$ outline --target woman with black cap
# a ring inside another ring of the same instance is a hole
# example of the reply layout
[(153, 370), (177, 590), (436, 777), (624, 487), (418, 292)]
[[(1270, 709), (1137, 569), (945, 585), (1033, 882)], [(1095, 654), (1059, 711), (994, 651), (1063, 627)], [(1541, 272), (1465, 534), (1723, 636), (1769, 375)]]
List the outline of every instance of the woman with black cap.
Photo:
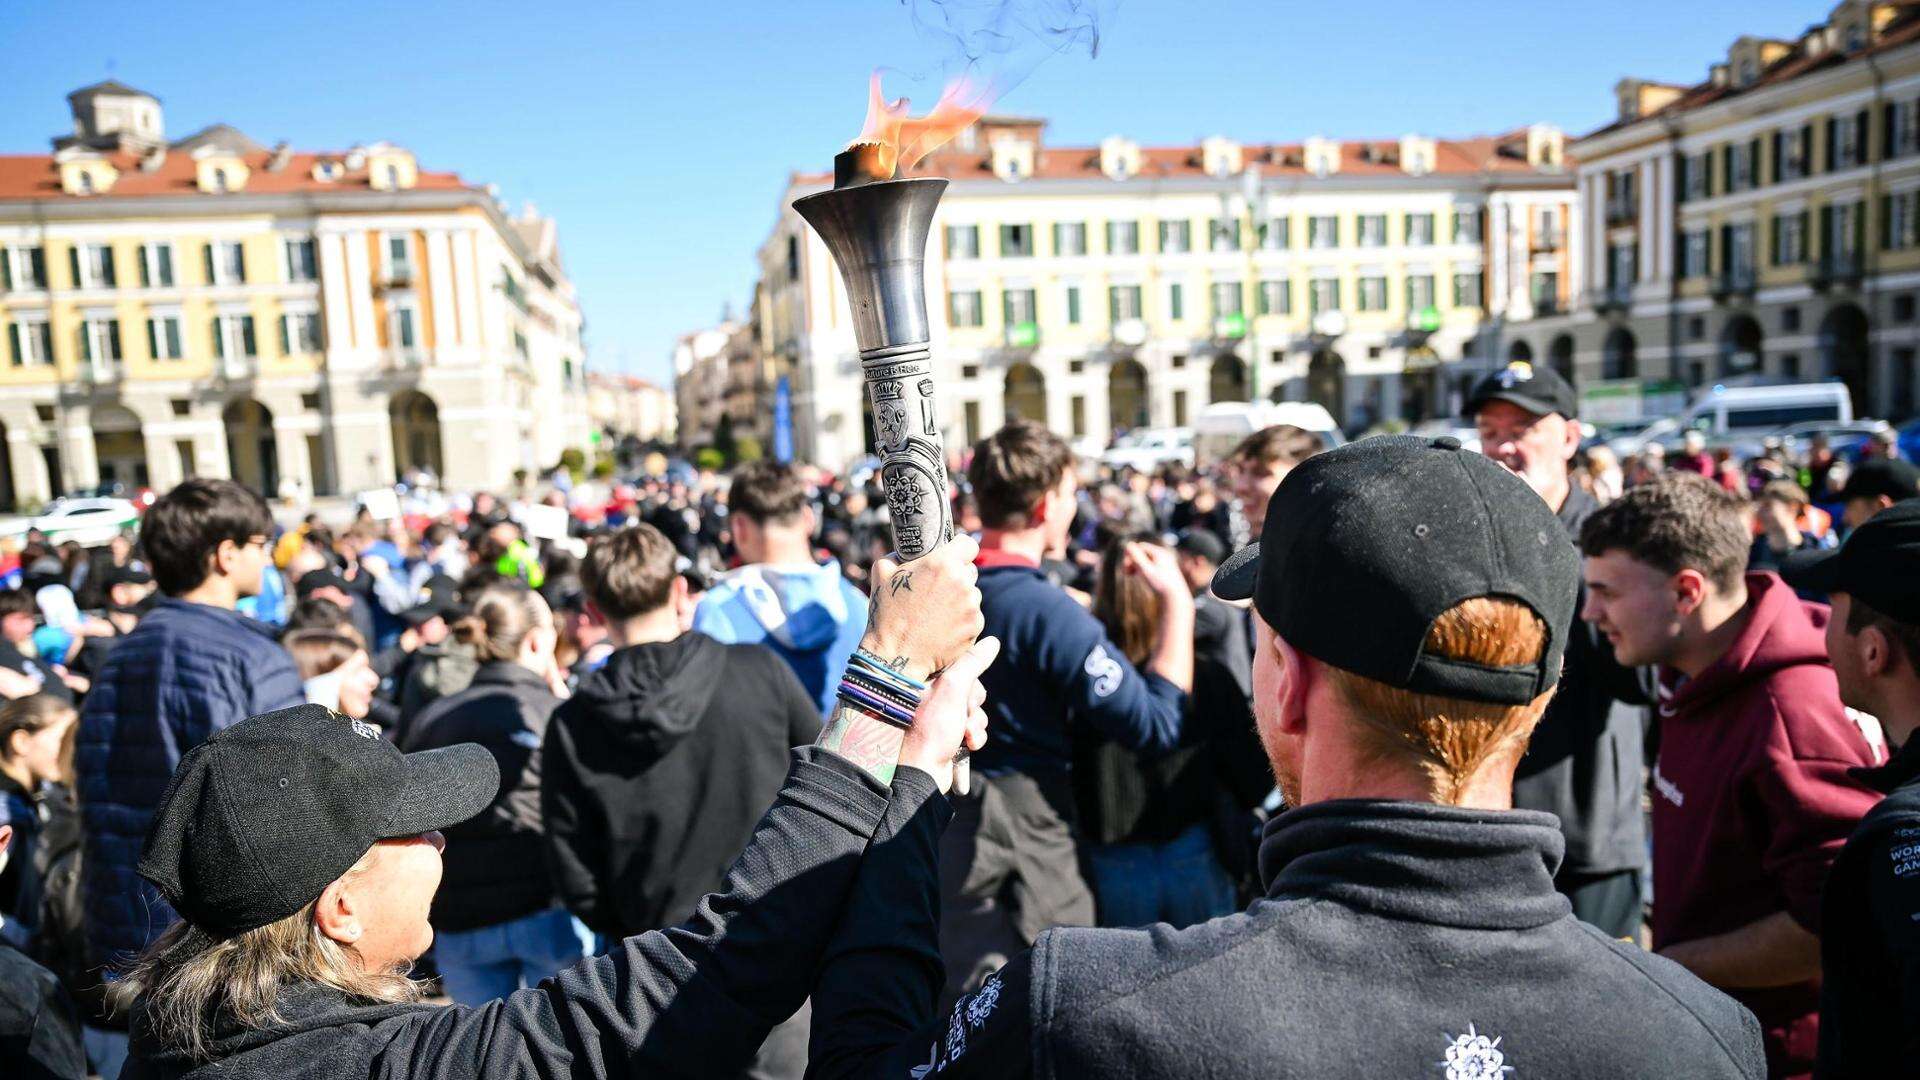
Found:
[(847, 710), (827, 730), (833, 741), (797, 750), (787, 783), (717, 893), (680, 927), (636, 936), (537, 985), (476, 1008), (425, 1006), (407, 972), (433, 939), (428, 914), (441, 874), (442, 831), (491, 804), (501, 782), (492, 755), (474, 743), (404, 755), (370, 726), (309, 705), (253, 717), (211, 737), (181, 760), (156, 813), (138, 868), (183, 916), (114, 987), (117, 1000), (131, 1008), (133, 1054), (126, 1077), (400, 1077), (702, 1075), (741, 1069), (772, 1027), (796, 1010), (806, 996), (830, 932), (846, 909), (865, 847), (907, 826), (922, 830), (942, 812), (957, 747), (985, 741), (978, 676), (996, 649), (974, 640), (982, 624), (970, 541), (963, 537), (902, 570), (883, 563), (883, 579), (911, 576), (911, 587), (881, 590), (864, 644), (876, 655), (898, 658), (902, 680), (922, 680), (944, 667), (906, 729)]

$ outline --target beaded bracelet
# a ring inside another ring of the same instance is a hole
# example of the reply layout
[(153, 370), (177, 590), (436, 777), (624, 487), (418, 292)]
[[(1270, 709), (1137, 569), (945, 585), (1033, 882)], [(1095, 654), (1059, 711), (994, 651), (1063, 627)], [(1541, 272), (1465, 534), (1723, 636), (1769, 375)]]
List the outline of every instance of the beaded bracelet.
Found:
[(922, 695), (906, 689), (850, 665), (843, 675), (843, 681), (848, 682), (871, 694), (892, 702), (910, 711), (918, 708)]
[(839, 698), (842, 703), (875, 718), (904, 729), (912, 726), (913, 713), (897, 704), (870, 693), (843, 679), (839, 689)]

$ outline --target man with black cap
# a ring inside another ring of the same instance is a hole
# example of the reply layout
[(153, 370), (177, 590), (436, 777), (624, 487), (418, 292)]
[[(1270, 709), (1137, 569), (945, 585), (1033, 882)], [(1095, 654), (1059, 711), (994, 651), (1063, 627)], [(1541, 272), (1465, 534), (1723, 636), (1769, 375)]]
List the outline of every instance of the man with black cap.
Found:
[[(1559, 818), (1567, 841), (1566, 855), (1555, 877), (1556, 887), (1570, 898), (1576, 916), (1619, 938), (1637, 936), (1642, 922), (1641, 871), (1646, 859), (1645, 830), (1641, 807), (1644, 709), (1615, 700), (1645, 701), (1630, 672), (1616, 663), (1606, 641), (1576, 616), (1566, 628), (1566, 666), (1560, 686), (1536, 730), (1514, 777), (1514, 806), (1550, 812)], [(1584, 522), (1598, 507), (1597, 500), (1570, 480), (1569, 463), (1581, 443), (1576, 394), (1554, 369), (1515, 362), (1479, 381), (1468, 398), (1464, 414), (1477, 425), (1483, 453), (1528, 483), (1560, 521), (1572, 547)]]
[(1847, 478), (1838, 497), (1843, 504), (1843, 522), (1849, 528), (1856, 528), (1888, 507), (1920, 496), (1920, 469), (1908, 462), (1895, 459), (1869, 459), (1858, 464)]
[(362, 594), (337, 572), (331, 569), (315, 569), (303, 574), (296, 583), (296, 598), (301, 601), (316, 597), (333, 602), (346, 612), (355, 629), (360, 633), (363, 641), (371, 648), (375, 640), (372, 614)]
[[(407, 972), (433, 939), (427, 916), (440, 876), (441, 830), (475, 815), (495, 798), (501, 780), (491, 754), (471, 743), (404, 755), (371, 727), (309, 704), (258, 716), (218, 733), (186, 755), (166, 788), (138, 865), (182, 917), (112, 989), (133, 1018), (132, 1077), (607, 1077), (723, 1074), (741, 1068), (770, 1029), (801, 1005), (828, 937), (849, 902), (863, 850), (913, 820), (943, 814), (957, 748), (984, 744), (979, 676), (998, 648), (975, 638), (982, 624), (968, 540), (942, 546), (912, 565), (913, 587), (877, 597), (863, 646), (901, 658), (901, 679), (937, 677), (905, 729), (846, 709), (834, 720), (835, 744), (797, 749), (787, 783), (727, 876), (726, 884), (677, 929), (641, 934), (536, 986), (476, 1008), (425, 1006)], [(901, 571), (883, 561), (875, 570), (882, 583)]]
[(1511, 808), (1512, 773), (1557, 681), (1577, 592), (1578, 560), (1550, 510), (1521, 480), (1452, 439), (1378, 437), (1306, 459), (1278, 487), (1259, 543), (1223, 565), (1214, 588), (1224, 598), (1252, 598), (1257, 613), (1254, 700), (1260, 736), (1290, 809), (1269, 823), (1260, 856), (1268, 892), (1245, 912), (1181, 931), (1052, 929), (940, 1021), (931, 1007), (938, 982), (931, 830), (908, 829), (869, 850), (858, 889), (876, 891), (875, 911), (844, 918), (816, 990), (811, 1076), (1089, 1076), (1571, 1078), (1762, 1076), (1760, 1032), (1751, 1014), (1679, 967), (1576, 921), (1551, 879), (1565, 841), (1550, 814)]
[(1882, 511), (1858, 527), (1838, 550), (1803, 552), (1789, 558), (1782, 574), (1795, 588), (1830, 594), (1833, 611), (1824, 636), (1843, 703), (1879, 719), (1894, 755), (1886, 764), (1853, 774), (1887, 796), (1864, 815), (1829, 872), (1820, 915), (1821, 987), (1817, 1077), (1875, 1078), (1910, 1075), (1920, 1057), (1920, 740), (1913, 737), (1920, 724), (1920, 500), (1910, 499)]

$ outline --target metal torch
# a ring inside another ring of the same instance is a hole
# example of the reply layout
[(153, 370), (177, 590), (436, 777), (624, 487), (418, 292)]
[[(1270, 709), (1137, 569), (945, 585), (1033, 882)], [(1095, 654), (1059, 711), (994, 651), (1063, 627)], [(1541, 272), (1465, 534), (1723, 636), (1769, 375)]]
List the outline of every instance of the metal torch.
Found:
[[(794, 208), (824, 241), (839, 269), (848, 293), (866, 387), (872, 404), (876, 446), (897, 556), (902, 562), (917, 559), (952, 536), (952, 515), (936, 402), (924, 281), (924, 255), (935, 211), (948, 182), (938, 178), (887, 179), (877, 166), (881, 149), (873, 144), (857, 144), (835, 157), (835, 188), (795, 200)], [(955, 778), (960, 790), (965, 791), (964, 771)]]

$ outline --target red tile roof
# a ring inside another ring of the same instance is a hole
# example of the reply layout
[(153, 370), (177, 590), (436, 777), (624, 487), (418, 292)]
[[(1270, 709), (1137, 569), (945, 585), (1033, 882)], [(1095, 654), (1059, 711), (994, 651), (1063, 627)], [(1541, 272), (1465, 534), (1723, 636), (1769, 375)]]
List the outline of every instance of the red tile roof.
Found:
[[(1430, 175), (1572, 175), (1563, 168), (1557, 173), (1531, 166), (1526, 159), (1526, 130), (1499, 135), (1435, 141), (1435, 163)], [(1380, 177), (1404, 175), (1399, 163), (1398, 138), (1370, 140), (1342, 140), (1339, 176)], [(1099, 147), (1047, 147), (1043, 144), (1036, 156), (1033, 179), (1102, 179)], [(1140, 148), (1140, 169), (1135, 175), (1147, 178), (1204, 177), (1202, 150), (1200, 145)], [(967, 152), (947, 148), (932, 154), (902, 176), (939, 176), (954, 179), (985, 179), (994, 177), (989, 152)], [(1260, 165), (1263, 177), (1311, 176), (1304, 163), (1304, 143), (1260, 144), (1241, 144), (1243, 163)], [(826, 184), (832, 181), (831, 172), (794, 174), (794, 185)]]
[[(70, 195), (61, 190), (59, 168), (52, 154), (0, 155), (0, 201), (51, 198), (80, 200), (97, 198), (198, 194), (197, 164), (189, 153), (170, 151), (159, 168), (151, 173), (141, 169), (141, 155), (128, 152), (107, 153), (106, 158), (120, 173), (110, 189), (94, 195)], [(317, 181), (311, 173), (315, 163), (322, 160), (339, 162), (344, 170), (345, 153), (291, 153), (282, 169), (270, 172), (267, 166), (273, 155), (271, 151), (239, 155), (251, 171), (242, 193), (261, 194), (370, 190), (369, 174), (364, 164), (360, 170), (344, 171), (333, 181)], [(455, 173), (419, 171), (415, 190), (455, 190), (472, 188)]]

